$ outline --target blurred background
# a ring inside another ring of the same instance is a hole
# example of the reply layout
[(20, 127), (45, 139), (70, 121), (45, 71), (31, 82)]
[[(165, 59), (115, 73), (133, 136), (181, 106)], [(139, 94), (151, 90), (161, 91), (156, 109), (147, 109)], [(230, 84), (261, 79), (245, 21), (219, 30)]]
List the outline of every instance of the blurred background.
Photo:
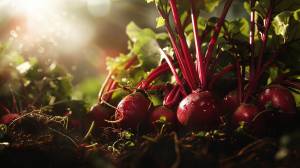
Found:
[[(106, 56), (114, 57), (122, 53), (127, 53), (127, 43), (128, 39), (125, 32), (126, 26), (130, 21), (134, 21), (139, 27), (149, 27), (155, 29), (155, 20), (157, 13), (154, 5), (149, 5), (143, 0), (0, 0), (0, 43), (10, 43), (10, 49), (20, 53), (25, 57), (29, 57), (33, 56), (40, 60), (52, 62), (53, 61), (62, 66), (73, 76), (74, 93), (74, 97), (79, 99), (93, 99), (86, 101), (94, 101), (93, 97), (96, 98), (97, 92), (106, 73), (105, 62)], [(228, 17), (233, 17), (240, 12), (234, 7)], [(209, 16), (219, 13), (217, 9), (217, 13), (203, 14)], [(236, 3), (242, 3), (237, 0)]]
[(0, 8), (1, 12), (0, 19), (0, 43), (10, 43), (10, 49), (20, 53), (25, 57), (33, 57), (50, 62), (54, 61), (58, 64), (63, 66), (73, 77), (74, 93), (74, 97), (80, 99), (84, 98), (91, 99), (96, 98), (101, 82), (106, 74), (105, 61), (107, 56), (114, 57), (127, 51), (127, 37), (125, 32), (126, 26), (130, 21), (135, 21), (140, 27), (155, 27), (156, 12), (154, 7), (146, 4), (145, 0), (0, 0)]
[(75, 84), (87, 75), (91, 76), (100, 72), (105, 71), (104, 61), (106, 56), (116, 56), (120, 52), (126, 52), (127, 46), (127, 37), (125, 31), (126, 25), (132, 20), (142, 27), (153, 27), (156, 14), (156, 10), (146, 5), (145, 1), (141, 0), (0, 0), (0, 8), (1, 12), (0, 19), (0, 35), (1, 41), (9, 40), (13, 42), (13, 48), (26, 55), (32, 55), (46, 59), (54, 59), (59, 62), (62, 62), (65, 67), (71, 69), (71, 73), (77, 74), (74, 79)]

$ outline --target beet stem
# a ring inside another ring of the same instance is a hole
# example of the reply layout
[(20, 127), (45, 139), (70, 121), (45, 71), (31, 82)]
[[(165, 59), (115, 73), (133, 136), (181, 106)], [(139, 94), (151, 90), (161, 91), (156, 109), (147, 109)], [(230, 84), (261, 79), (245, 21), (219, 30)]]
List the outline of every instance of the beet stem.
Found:
[(237, 60), (236, 63), (236, 75), (237, 79), (238, 91), (238, 99), (240, 105), (243, 100), (243, 84), (242, 80), (241, 69), (240, 60)]
[(162, 64), (150, 72), (150, 73), (146, 79), (142, 81), (138, 84), (138, 88), (143, 89), (145, 89), (149, 87), (150, 83), (156, 79), (156, 78), (165, 73), (169, 70), (169, 67), (167, 63), (162, 63)]
[(250, 53), (251, 62), (250, 65), (250, 75), (249, 80), (250, 78), (250, 82), (251, 84), (251, 80), (252, 82), (255, 74), (255, 56), (254, 58), (255, 52), (255, 44), (254, 40), (255, 30), (255, 12), (254, 8), (255, 4), (255, 0), (250, 0), (251, 13), (250, 14), (250, 28), (249, 37)]
[(0, 104), (0, 108), (4, 110), (6, 114), (10, 114), (11, 113), (9, 109), (1, 103)]
[(167, 94), (163, 102), (163, 105), (168, 106), (174, 104), (180, 95), (180, 89), (177, 84), (170, 92), (171, 93)]
[(105, 91), (105, 94), (103, 94), (103, 99), (107, 100), (108, 102), (110, 100), (113, 93), (114, 92), (109, 92), (116, 89), (118, 85), (118, 82), (111, 80), (111, 83), (110, 83)]
[(213, 53), (213, 50), (216, 44), (218, 36), (224, 23), (225, 19), (226, 16), (231, 5), (233, 1), (234, 0), (227, 0), (224, 6), (224, 8), (215, 27), (213, 36), (212, 37), (210, 40), (205, 56), (205, 71), (207, 71), (209, 64), (210, 61)]
[(272, 0), (270, 3), (270, 7), (268, 9), (267, 15), (265, 19), (265, 28), (261, 38), (262, 42), (262, 47), (260, 49), (258, 59), (256, 73), (260, 73), (262, 67), (263, 57), (266, 47), (267, 43), (268, 35), (268, 31), (269, 31), (272, 20), (272, 13), (273, 7)]
[(171, 28), (169, 21), (168, 15), (165, 15), (163, 11), (158, 7), (157, 8), (158, 10), (160, 15), (165, 19), (165, 27), (168, 34), (170, 38), (171, 43), (175, 53), (176, 58), (178, 62), (179, 66), (182, 71), (183, 78), (186, 80), (190, 88), (192, 88), (192, 84), (189, 79), (189, 74), (184, 67), (184, 61), (182, 59), (182, 52), (180, 48), (178, 46), (176, 40), (176, 38)]
[(102, 97), (106, 88), (108, 87), (106, 86), (110, 83), (108, 82), (111, 82), (111, 77), (113, 73), (110, 71), (104, 81), (98, 94), (98, 101), (101, 102), (102, 101)]
[(186, 97), (187, 95), (187, 94), (181, 81), (176, 71), (175, 67), (172, 62), (171, 58), (168, 57), (162, 49), (160, 49), (160, 52), (163, 58), (165, 59), (169, 66), (174, 76), (176, 81), (180, 87), (182, 92)]
[(195, 9), (194, 6), (194, 0), (190, 0), (191, 8), (191, 15), (193, 28), (194, 38), (196, 50), (196, 59), (197, 69), (200, 81), (201, 86), (203, 89), (206, 85), (206, 75), (204, 73), (203, 56), (201, 49), (201, 45), (200, 41), (202, 41), (199, 36), (198, 30), (197, 19), (198, 14), (197, 14)]
[(233, 70), (234, 66), (234, 65), (231, 64), (225, 67), (219, 72), (214, 75), (209, 83), (209, 89), (212, 89), (216, 81), (220, 79), (222, 77), (227, 73), (228, 73)]
[(244, 99), (244, 102), (247, 102), (250, 97), (250, 95), (254, 93), (256, 89), (258, 82), (259, 81), (261, 76), (271, 63), (276, 56), (273, 56), (278, 54), (278, 52), (276, 52), (264, 65), (262, 62), (264, 52), (265, 52), (267, 41), (268, 32), (272, 21), (272, 15), (273, 5), (272, 0), (268, 9), (266, 18), (265, 19), (265, 28), (261, 38), (262, 42), (262, 47), (260, 48), (257, 65), (256, 66), (256, 77), (254, 74), (251, 82), (250, 80), (249, 86), (247, 89), (246, 95)]
[(253, 94), (257, 86), (258, 82), (263, 74), (267, 69), (273, 62), (277, 56), (278, 56), (279, 52), (275, 52), (263, 66), (260, 71), (255, 77), (251, 83), (249, 83), (249, 87), (247, 89), (246, 96), (245, 94), (244, 102), (247, 102), (251, 94)]
[[(102, 97), (104, 93), (104, 92), (108, 92), (115, 89), (118, 84), (117, 83), (117, 82), (111, 79), (112, 75), (115, 73), (115, 70), (111, 70), (113, 71), (110, 71), (105, 80), (103, 83), (103, 84), (98, 94), (98, 102), (102, 102)], [(136, 55), (134, 56), (127, 61), (124, 67), (125, 70), (129, 69), (131, 66), (135, 64), (138, 60), (137, 56)], [(108, 95), (106, 95), (105, 100), (108, 101), (111, 97), (112, 93)]]
[(198, 77), (196, 71), (191, 55), (191, 54), (189, 51), (188, 47), (182, 26), (180, 20), (180, 18), (176, 4), (176, 0), (170, 0), (169, 2), (172, 12), (176, 29), (178, 33), (179, 37), (179, 41), (181, 45), (181, 47), (183, 51), (184, 61), (186, 66), (183, 68), (186, 68), (190, 75), (189, 76), (189, 80), (191, 81), (192, 85), (192, 90), (196, 90), (197, 88), (197, 84), (199, 79), (196, 77)]

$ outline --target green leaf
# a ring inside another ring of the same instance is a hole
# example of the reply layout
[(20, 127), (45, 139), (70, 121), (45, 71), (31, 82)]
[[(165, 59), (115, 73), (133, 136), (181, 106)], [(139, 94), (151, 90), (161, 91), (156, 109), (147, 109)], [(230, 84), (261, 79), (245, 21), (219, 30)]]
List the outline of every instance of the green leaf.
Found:
[(126, 131), (122, 131), (120, 134), (120, 137), (125, 139), (128, 140), (132, 139), (134, 136), (134, 134), (132, 132), (128, 131), (124, 130)]
[(153, 3), (158, 4), (159, 0), (146, 0), (147, 3), (152, 3), (155, 2)]
[(109, 72), (113, 71), (120, 72), (118, 71), (123, 71), (124, 67), (124, 66), (129, 59), (132, 58), (132, 54), (124, 55), (126, 54), (120, 54), (120, 55), (114, 58), (110, 57), (107, 57), (106, 64), (107, 69)]
[(165, 19), (164, 18), (160, 16), (161, 17), (157, 17), (156, 20), (156, 28), (159, 28), (164, 26), (165, 24)]
[(220, 0), (204, 0), (203, 5), (204, 3), (206, 11), (210, 12), (214, 11), (216, 7), (220, 4)]
[(238, 19), (230, 21), (225, 22), (225, 25), (227, 33), (232, 39), (240, 41), (248, 41), (249, 27), (249, 22), (244, 18), (240, 18), (242, 19)]
[(293, 15), (295, 20), (300, 21), (300, 9), (299, 9), (295, 11), (294, 11)]
[(288, 31), (290, 20), (291, 12), (286, 11), (284, 12), (283, 12), (277, 15), (274, 19), (272, 23), (276, 35), (281, 35), (283, 37), (284, 41), (287, 41)]
[(160, 48), (156, 38), (157, 38), (156, 33), (150, 29), (148, 28), (142, 29), (138, 27), (135, 23), (131, 22), (127, 27), (126, 31), (130, 39), (133, 43), (133, 47), (131, 52), (138, 56), (141, 68), (142, 66), (145, 71), (148, 71), (155, 67), (159, 64), (161, 57), (159, 52), (159, 48)]
[[(145, 28), (147, 29), (142, 29), (135, 24), (134, 22), (130, 22), (127, 26), (126, 28), (126, 32), (128, 36), (132, 42), (137, 42), (139, 40), (144, 40), (144, 38), (147, 40), (150, 38), (155, 38), (155, 34), (151, 29)], [(141, 35), (145, 35), (145, 37), (141, 37), (143, 36)]]
[(267, 10), (269, 8), (270, 4), (271, 1), (273, 1), (273, 5), (274, 5), (272, 12), (273, 17), (274, 16), (282, 12), (287, 11), (292, 11), (296, 10), (300, 8), (300, 1), (298, 0), (280, 0), (276, 1), (272, 0), (261, 0), (257, 1), (255, 8), (256, 10), (262, 17), (266, 16)]
[(115, 106), (117, 106), (120, 101), (127, 95), (131, 93), (130, 92), (121, 88), (117, 88), (119, 89), (116, 89), (113, 93), (111, 97), (110, 103)]
[[(300, 23), (298, 19), (298, 16), (299, 10), (295, 10), (297, 11), (286, 11), (282, 12), (275, 16), (272, 22), (272, 26), (275, 34), (280, 38), (282, 39), (283, 43), (286, 43), (299, 40), (300, 38), (300, 32), (298, 31), (300, 28)], [(278, 40), (277, 38), (277, 42), (278, 44)]]
[(249, 2), (247, 1), (246, 0), (243, 4), (244, 9), (249, 13), (251, 12), (251, 8)]
[(149, 99), (150, 99), (153, 105), (154, 106), (158, 106), (163, 104), (161, 103), (163, 103), (161, 98), (159, 96), (152, 94), (153, 95), (149, 95)]
[(151, 3), (155, 1), (153, 0), (146, 0), (147, 3)]
[(94, 77), (92, 78), (88, 78), (75, 85), (72, 94), (72, 99), (79, 100), (83, 100), (90, 106), (97, 102), (98, 91), (100, 90), (100, 85), (103, 81), (104, 80), (102, 76), (99, 80), (99, 77)]

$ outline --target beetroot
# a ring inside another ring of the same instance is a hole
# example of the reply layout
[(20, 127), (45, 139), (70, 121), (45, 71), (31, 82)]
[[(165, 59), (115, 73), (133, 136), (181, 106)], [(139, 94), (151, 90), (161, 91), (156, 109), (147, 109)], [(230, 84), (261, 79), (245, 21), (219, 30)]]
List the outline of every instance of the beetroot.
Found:
[(286, 88), (279, 85), (273, 85), (269, 87), (262, 92), (259, 98), (259, 100), (262, 105), (266, 105), (267, 103), (271, 103), (273, 107), (277, 108), (281, 110), (286, 113), (295, 113), (296, 111), (296, 105), (295, 100), (293, 96), (290, 91)]
[(151, 102), (143, 93), (139, 92), (135, 92), (123, 98), (119, 103), (117, 107), (115, 117), (116, 121), (120, 121), (119, 122), (122, 128), (128, 128), (137, 129), (139, 125), (145, 121), (148, 116), (148, 110), (150, 109), (151, 103)]
[(168, 123), (174, 126), (175, 126), (177, 121), (175, 120), (177, 120), (176, 115), (173, 111), (168, 108), (164, 106), (158, 106), (160, 107), (156, 107), (152, 112), (151, 115), (150, 120), (152, 124), (156, 124), (154, 123), (162, 118), (160, 117), (165, 117), (166, 123)]
[(179, 122), (183, 125), (191, 129), (207, 130), (208, 129), (214, 128), (218, 123), (219, 117), (219, 113), (218, 104), (214, 97), (213, 96), (209, 91), (205, 91), (201, 92), (195, 91), (184, 98), (180, 103), (177, 112), (177, 117)]
[(252, 122), (254, 118), (259, 112), (259, 111), (258, 107), (252, 104), (245, 104), (243, 103), (237, 108), (233, 115), (232, 121), (234, 126), (238, 126), (241, 122), (249, 123), (248, 124)]
[(6, 114), (2, 116), (0, 120), (0, 124), (10, 124), (13, 120), (17, 119), (20, 115), (16, 113), (8, 113), (10, 114)]
[(225, 110), (225, 113), (233, 113), (238, 107), (240, 103), (239, 104), (238, 96), (236, 91), (232, 91), (228, 93), (223, 99), (222, 106), (224, 112)]
[(91, 121), (95, 121), (95, 126), (98, 127), (103, 127), (108, 125), (108, 123), (104, 120), (109, 120), (112, 113), (113, 112), (111, 108), (104, 104), (100, 104), (100, 103), (91, 107), (90, 112), (88, 114), (88, 120)]

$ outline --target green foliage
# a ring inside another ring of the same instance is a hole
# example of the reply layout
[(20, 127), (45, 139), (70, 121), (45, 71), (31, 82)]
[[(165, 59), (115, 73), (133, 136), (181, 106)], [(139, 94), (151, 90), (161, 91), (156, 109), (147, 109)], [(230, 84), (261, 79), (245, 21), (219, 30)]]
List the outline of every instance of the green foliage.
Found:
[(72, 77), (63, 69), (54, 62), (46, 63), (38, 60), (32, 57), (26, 58), (21, 55), (15, 51), (11, 51), (8, 44), (2, 44), (0, 56), (0, 62), (1, 66), (0, 71), (0, 79), (1, 83), (0, 88), (0, 102), (6, 106), (10, 109), (12, 108), (12, 100), (15, 98), (18, 104), (23, 106), (19, 108), (25, 108), (29, 106), (35, 106), (39, 107), (53, 104), (56, 102), (64, 100), (70, 100), (71, 96), (72, 87), (71, 83)]
[(219, 6), (221, 0), (202, 0), (205, 1), (201, 4), (204, 4), (205, 8), (207, 12), (211, 12), (215, 10), (215, 8)]
[(267, 10), (269, 7), (272, 1), (273, 8), (272, 12), (273, 16), (275, 16), (281, 12), (292, 11), (296, 10), (300, 8), (300, 1), (298, 0), (258, 0), (255, 6), (255, 10), (261, 15), (259, 16), (266, 16), (267, 12)]
[(159, 28), (164, 26), (165, 24), (165, 19), (162, 17), (157, 17), (156, 20), (156, 28)]
[(117, 106), (120, 101), (127, 95), (129, 94), (129, 91), (125, 90), (121, 88), (119, 88), (115, 90), (112, 95), (110, 102), (112, 105)]
[(72, 98), (70, 96), (72, 87), (71, 82), (71, 76), (65, 72), (62, 68), (53, 63), (50, 65), (43, 65), (38, 62), (34, 63), (24, 62), (22, 65), (26, 64), (30, 66), (27, 71), (22, 74), (22, 86), (27, 94), (23, 94), (29, 96), (23, 99), (26, 100), (27, 104), (31, 104), (39, 106), (50, 104), (54, 103), (54, 102), (68, 99)]
[(152, 102), (153, 106), (158, 106), (163, 104), (162, 99), (157, 95), (151, 94), (151, 96), (150, 94), (148, 98), (152, 101), (150, 102)]
[(286, 42), (296, 41), (300, 39), (300, 34), (298, 30), (299, 30), (300, 26), (300, 21), (298, 17), (299, 10), (297, 11), (292, 12), (290, 11), (286, 11), (282, 12), (275, 16), (273, 21), (272, 24), (275, 34), (279, 36), (282, 40), (282, 43), (288, 43)]
[(159, 0), (146, 0), (147, 3), (150, 3), (155, 2), (153, 3), (158, 4)]
[(130, 39), (133, 44), (131, 51), (139, 57), (140, 64), (146, 71), (151, 69), (157, 66), (160, 60), (159, 45), (157, 41), (157, 37), (155, 32), (150, 29), (147, 28), (143, 29), (139, 28), (135, 23), (132, 22), (128, 24), (126, 32)]
[(76, 85), (74, 87), (72, 94), (72, 99), (79, 100), (83, 100), (90, 106), (97, 102), (98, 92), (100, 89), (103, 79), (95, 78), (88, 78)]
[(287, 30), (289, 26), (290, 16), (290, 12), (283, 12), (279, 14), (275, 17), (273, 22), (272, 23), (274, 27), (274, 32), (275, 30), (276, 35), (279, 35), (283, 37), (284, 41), (286, 41), (288, 37)]
[[(165, 33), (156, 33), (152, 30), (148, 28), (143, 29), (137, 26), (135, 23), (132, 22), (128, 24), (126, 32), (130, 40), (129, 43), (129, 48), (130, 52), (127, 54), (122, 54), (115, 58), (108, 58), (107, 62), (107, 66), (108, 70), (118, 75), (112, 76), (116, 81), (122, 85), (130, 86), (134, 86), (143, 79), (144, 79), (148, 72), (159, 65), (161, 59), (160, 57), (158, 40), (165, 40), (167, 36)], [(124, 70), (124, 66), (132, 57), (137, 56), (138, 60), (138, 63), (126, 70)]]
[(235, 40), (242, 41), (248, 41), (249, 28), (249, 24), (247, 20), (248, 19), (242, 18), (238, 19), (237, 19), (230, 21), (226, 22), (225, 25), (227, 34), (231, 37), (230, 38)]
[(281, 64), (283, 69), (289, 69), (292, 71), (298, 71), (299, 69), (300, 58), (299, 60), (300, 44), (299, 42), (300, 38), (300, 21), (298, 17), (299, 13), (299, 9), (294, 11), (284, 11), (275, 16), (273, 21), (272, 23), (272, 27), (274, 31), (274, 37), (271, 42), (276, 43), (274, 44), (281, 45), (278, 47), (282, 48), (283, 51), (278, 60)]
[(132, 57), (133, 57), (132, 55), (128, 54), (129, 55), (121, 54), (115, 58), (109, 57), (107, 58), (106, 63), (107, 70), (110, 72), (116, 71), (117, 72), (122, 71), (124, 68), (124, 66), (128, 60)]

